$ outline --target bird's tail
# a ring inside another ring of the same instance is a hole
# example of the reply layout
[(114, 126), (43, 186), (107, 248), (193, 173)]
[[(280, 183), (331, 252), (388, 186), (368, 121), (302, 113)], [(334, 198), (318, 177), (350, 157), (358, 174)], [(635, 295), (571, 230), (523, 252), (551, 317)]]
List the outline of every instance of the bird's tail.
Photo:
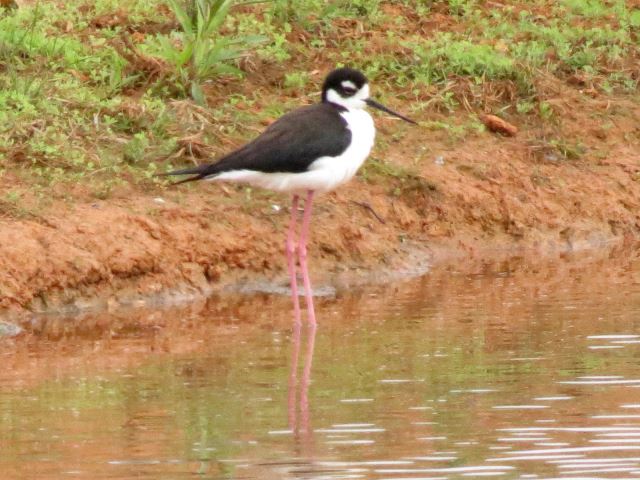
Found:
[(173, 185), (177, 185), (188, 182), (200, 180), (210, 176), (216, 173), (211, 164), (200, 165), (200, 166), (176, 170), (168, 172), (159, 173), (155, 175), (161, 177), (168, 176), (191, 175), (193, 176), (178, 181), (171, 184)]

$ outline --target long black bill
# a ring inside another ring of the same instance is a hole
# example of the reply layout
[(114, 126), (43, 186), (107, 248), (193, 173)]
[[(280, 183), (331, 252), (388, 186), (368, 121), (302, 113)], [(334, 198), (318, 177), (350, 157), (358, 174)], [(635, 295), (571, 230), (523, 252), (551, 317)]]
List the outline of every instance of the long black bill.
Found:
[(417, 122), (414, 121), (398, 113), (391, 110), (373, 99), (369, 98), (364, 101), (370, 106), (380, 110), (397, 117), (409, 123), (417, 125)]

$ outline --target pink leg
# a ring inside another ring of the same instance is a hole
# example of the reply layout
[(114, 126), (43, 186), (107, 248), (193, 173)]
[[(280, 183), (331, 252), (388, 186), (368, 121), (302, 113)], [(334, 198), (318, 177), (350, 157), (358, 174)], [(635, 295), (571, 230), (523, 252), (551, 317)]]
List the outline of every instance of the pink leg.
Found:
[(302, 225), (299, 241), (298, 256), (299, 254), (300, 267), (302, 271), (308, 315), (308, 320), (310, 325), (315, 326), (316, 322), (311, 285), (308, 271), (307, 260), (307, 241), (312, 208), (312, 204), (314, 192), (309, 190), (306, 199)]
[(288, 407), (289, 427), (296, 436), (298, 429), (297, 420), (297, 406), (296, 402), (297, 396), (297, 377), (301, 340), (301, 323), (295, 323), (294, 325), (292, 341), (293, 345), (289, 380), (288, 401)]
[(295, 233), (298, 214), (298, 203), (299, 199), (298, 195), (293, 195), (291, 209), (291, 218), (286, 241), (286, 251), (288, 268), (290, 279), (291, 292), (294, 310), (294, 325), (301, 325), (301, 319), (299, 299), (297, 284), (296, 263), (295, 253), (296, 249)]
[(305, 434), (305, 437), (310, 443), (312, 430), (310, 424), (309, 401), (308, 394), (311, 377), (312, 364), (314, 352), (316, 331), (317, 329), (315, 324), (311, 324), (309, 330), (308, 335), (309, 335), (301, 385), (300, 403), (301, 417), (301, 423), (300, 427)]

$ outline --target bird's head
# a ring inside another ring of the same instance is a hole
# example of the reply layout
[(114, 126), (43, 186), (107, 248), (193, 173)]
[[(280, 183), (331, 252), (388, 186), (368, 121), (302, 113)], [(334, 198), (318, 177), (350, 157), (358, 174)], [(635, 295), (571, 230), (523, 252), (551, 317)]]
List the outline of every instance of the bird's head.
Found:
[(368, 80), (362, 72), (351, 68), (344, 67), (332, 71), (326, 78), (323, 86), (322, 95), (322, 101), (332, 103), (343, 107), (347, 109), (361, 109), (366, 107), (366, 101), (369, 97), (369, 87)]
[(326, 78), (323, 85), (322, 94), (322, 102), (335, 104), (348, 110), (359, 109), (363, 109), (367, 106), (373, 107), (402, 119), (410, 123), (416, 123), (408, 118), (389, 109), (378, 102), (370, 98), (370, 90), (368, 81), (365, 75), (360, 71), (347, 67), (343, 67), (332, 71)]

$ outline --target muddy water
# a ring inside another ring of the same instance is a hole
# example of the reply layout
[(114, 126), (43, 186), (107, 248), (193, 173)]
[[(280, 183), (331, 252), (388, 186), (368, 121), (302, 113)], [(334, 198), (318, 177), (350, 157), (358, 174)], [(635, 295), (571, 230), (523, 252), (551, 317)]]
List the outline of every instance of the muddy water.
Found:
[(229, 479), (421, 479), (490, 477), (513, 478), (640, 478), (640, 279), (637, 252), (595, 257), (521, 260), (442, 267), (424, 277), (399, 284), (368, 288), (318, 300), (317, 315), (321, 325), (316, 332), (292, 330), (288, 298), (276, 295), (224, 296), (181, 308), (158, 311), (141, 309), (79, 318), (35, 318), (21, 336), (0, 341), (0, 478)]

